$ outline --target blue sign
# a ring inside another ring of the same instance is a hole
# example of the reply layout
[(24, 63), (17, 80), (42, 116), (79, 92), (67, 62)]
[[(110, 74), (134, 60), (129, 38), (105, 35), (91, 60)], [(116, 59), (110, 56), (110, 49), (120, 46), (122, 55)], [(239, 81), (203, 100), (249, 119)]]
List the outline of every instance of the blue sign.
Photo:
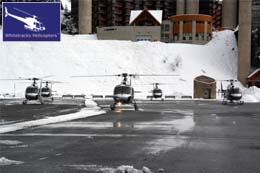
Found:
[(60, 41), (60, 35), (61, 31), (60, 26), (60, 10), (61, 4), (54, 2), (49, 3), (23, 2), (3, 2), (2, 5), (3, 30), (3, 41)]

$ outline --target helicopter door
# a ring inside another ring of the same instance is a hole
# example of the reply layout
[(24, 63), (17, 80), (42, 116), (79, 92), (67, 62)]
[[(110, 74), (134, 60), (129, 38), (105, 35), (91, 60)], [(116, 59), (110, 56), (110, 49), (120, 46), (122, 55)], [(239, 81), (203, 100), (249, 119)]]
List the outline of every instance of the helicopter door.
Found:
[(204, 92), (204, 99), (211, 99), (211, 89), (205, 89)]

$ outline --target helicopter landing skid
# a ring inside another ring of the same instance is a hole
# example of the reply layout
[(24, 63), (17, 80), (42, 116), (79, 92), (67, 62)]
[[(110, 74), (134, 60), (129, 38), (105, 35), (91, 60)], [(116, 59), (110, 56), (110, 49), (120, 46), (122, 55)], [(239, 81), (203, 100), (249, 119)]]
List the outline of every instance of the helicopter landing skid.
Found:
[(159, 100), (164, 101), (164, 98), (157, 98), (151, 97), (150, 101), (155, 101)]
[(222, 103), (222, 105), (227, 105), (229, 103), (234, 104), (232, 103), (237, 103), (239, 105), (243, 105), (244, 103), (245, 102), (240, 100), (236, 101), (232, 100), (228, 101), (229, 100), (223, 100)]
[(133, 106), (134, 110), (137, 111), (138, 111), (138, 106), (136, 102), (132, 102), (134, 103), (126, 104), (121, 104), (120, 106), (116, 103), (114, 103), (110, 105), (110, 108), (113, 112), (118, 106), (121, 107), (127, 107), (125, 106), (129, 105)]
[(44, 104), (44, 102), (39, 100), (23, 100), (22, 104), (24, 105), (29, 104)]

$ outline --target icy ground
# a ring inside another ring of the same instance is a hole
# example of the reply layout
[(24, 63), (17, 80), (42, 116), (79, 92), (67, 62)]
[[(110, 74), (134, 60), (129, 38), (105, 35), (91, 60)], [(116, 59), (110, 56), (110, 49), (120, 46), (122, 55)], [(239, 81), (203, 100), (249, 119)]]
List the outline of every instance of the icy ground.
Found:
[(0, 160), (0, 166), (3, 166), (15, 164), (16, 165), (23, 164), (23, 162), (21, 161), (10, 160), (4, 157), (1, 157)]
[[(53, 85), (53, 89), (57, 95), (68, 94), (85, 94), (89, 95), (94, 94), (111, 95), (115, 85), (121, 82), (121, 78), (115, 77), (83, 78), (72, 78), (69, 76), (78, 75), (96, 75), (125, 73), (144, 74), (179, 74), (179, 76), (171, 77), (140, 77), (133, 79), (132, 83), (135, 89), (142, 92), (136, 94), (136, 98), (144, 98), (149, 95), (152, 88), (151, 83), (156, 82), (168, 83), (160, 86), (165, 95), (174, 95), (178, 97), (185, 95), (193, 96), (193, 82), (194, 78), (201, 75), (205, 75), (219, 80), (228, 79), (235, 79), (237, 75), (237, 46), (235, 37), (233, 31), (223, 31), (214, 33), (212, 41), (205, 45), (177, 44), (167, 44), (159, 42), (106, 41), (96, 40), (96, 35), (76, 35), (78, 36), (62, 35), (62, 42), (0, 42), (0, 70), (1, 68), (0, 78), (39, 77), (49, 75), (55, 75), (49, 80), (58, 80), (64, 83)], [(16, 96), (23, 97), (25, 88), (31, 83), (26, 82), (12, 81), (0, 81), (0, 94), (15, 92)], [(244, 100), (250, 102), (260, 102), (260, 90), (256, 88), (244, 89)], [(216, 84), (220, 89), (220, 82)], [(237, 85), (242, 86), (238, 83)]]
[[(100, 109), (94, 102), (89, 100), (88, 102), (86, 99), (86, 103), (87, 107), (82, 109), (78, 112), (64, 115), (61, 115), (53, 117), (49, 117), (41, 119), (29, 121), (22, 122), (9, 124), (7, 125), (2, 125), (0, 129), (0, 134), (2, 133), (6, 133), (15, 131), (27, 128), (43, 125), (60, 122), (69, 121), (77, 119), (84, 118), (96, 115), (104, 114), (106, 112)], [(0, 143), (1, 145), (1, 140)]]

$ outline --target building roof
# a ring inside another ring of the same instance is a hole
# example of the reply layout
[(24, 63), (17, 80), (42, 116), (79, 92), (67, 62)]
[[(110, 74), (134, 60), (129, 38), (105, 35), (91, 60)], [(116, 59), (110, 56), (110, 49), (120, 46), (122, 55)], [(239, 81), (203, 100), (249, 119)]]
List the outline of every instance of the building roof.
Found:
[(260, 68), (257, 69), (252, 73), (247, 77), (250, 78), (254, 76), (254, 75), (260, 71)]
[(131, 10), (130, 19), (129, 24), (131, 24), (142, 12), (146, 11), (150, 13), (155, 19), (155, 21), (156, 19), (158, 23), (162, 24), (162, 10)]
[(212, 84), (216, 83), (216, 80), (210, 77), (203, 75), (201, 75), (197, 77), (193, 80), (200, 83), (208, 84)]

